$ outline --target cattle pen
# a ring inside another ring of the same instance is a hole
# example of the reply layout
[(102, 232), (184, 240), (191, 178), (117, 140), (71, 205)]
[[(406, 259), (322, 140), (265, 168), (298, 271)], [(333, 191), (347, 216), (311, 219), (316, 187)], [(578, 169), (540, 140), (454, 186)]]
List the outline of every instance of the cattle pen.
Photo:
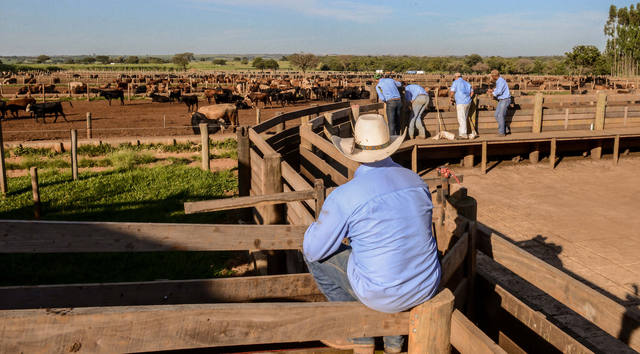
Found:
[[(257, 225), (218, 225), (30, 221), (1, 220), (0, 253), (133, 252), (180, 250), (246, 250), (254, 254), (256, 266), (264, 275), (252, 277), (128, 283), (0, 287), (0, 352), (134, 352), (216, 347), (224, 353), (283, 349), (283, 343), (312, 342), (328, 338), (407, 334), (409, 353), (449, 353), (453, 348), (460, 353), (493, 353), (530, 351), (588, 353), (596, 351), (578, 340), (572, 332), (553, 323), (545, 314), (508, 290), (506, 285), (479, 266), (479, 259), (511, 272), (633, 350), (640, 350), (640, 314), (619, 304), (518, 247), (505, 236), (476, 220), (477, 206), (466, 190), (445, 176), (426, 179), (434, 194), (433, 226), (443, 269), (442, 290), (431, 300), (405, 313), (385, 314), (370, 310), (358, 303), (325, 303), (313, 280), (303, 269), (299, 251), (306, 226), (314, 221), (328, 192), (352, 178), (358, 164), (343, 157), (327, 139), (332, 134), (351, 135), (351, 121), (364, 113), (385, 110), (382, 104), (355, 106), (346, 101), (282, 114), (252, 127), (242, 127), (237, 131), (239, 198), (189, 203), (184, 205), (187, 213), (249, 207)], [(523, 100), (513, 114), (515, 124), (522, 116), (521, 132), (505, 138), (488, 137), (462, 142), (407, 141), (393, 159), (419, 173), (440, 159), (460, 159), (474, 167), (474, 156), (481, 156), (480, 168), (485, 172), (492, 146), (511, 144), (514, 154), (525, 153), (536, 163), (548, 142), (550, 159), (555, 166), (559, 140), (566, 142), (561, 151), (569, 152), (587, 148), (592, 157), (599, 158), (611, 146), (616, 162), (623, 138), (627, 148), (633, 148), (640, 133), (633, 127), (636, 97), (620, 98), (622, 109), (613, 104), (617, 98), (597, 96), (594, 103), (580, 103), (561, 130), (551, 128), (556, 107), (544, 107), (545, 99), (535, 98), (528, 112)], [(494, 128), (480, 109), (475, 112), (482, 133)], [(319, 352), (326, 350), (311, 345), (290, 351)], [(594, 130), (584, 128), (594, 123)]]

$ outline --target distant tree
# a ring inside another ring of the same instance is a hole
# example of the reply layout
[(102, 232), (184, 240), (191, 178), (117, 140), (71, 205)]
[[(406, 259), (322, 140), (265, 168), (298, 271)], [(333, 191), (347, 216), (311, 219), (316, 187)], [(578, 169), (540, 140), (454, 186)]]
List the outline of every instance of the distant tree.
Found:
[(536, 59), (534, 62), (533, 67), (530, 73), (537, 74), (544, 74), (545, 70), (545, 65), (543, 61), (539, 59)]
[(264, 70), (266, 67), (265, 61), (264, 59), (260, 57), (256, 57), (252, 62), (252, 66), (256, 68), (257, 69)]
[(149, 63), (154, 64), (160, 64), (166, 62), (162, 59), (157, 57), (149, 57), (148, 60)]
[(101, 63), (104, 64), (108, 64), (110, 62), (110, 58), (108, 56), (104, 55), (100, 55), (96, 56), (96, 61)]
[(224, 59), (215, 59), (211, 62), (215, 65), (226, 65), (227, 61)]
[(471, 67), (471, 70), (476, 73), (486, 73), (490, 70), (489, 65), (483, 62), (478, 62)]
[(97, 60), (93, 57), (89, 56), (87, 57), (83, 57), (80, 61), (81, 63), (86, 64), (91, 64), (95, 62)]
[(75, 60), (74, 59), (69, 57), (70, 58), (65, 58), (64, 63), (67, 64), (75, 64)]
[(238, 62), (242, 60), (241, 59), (240, 57), (234, 57), (233, 60), (234, 62)]
[(149, 62), (149, 58), (147, 57), (141, 57), (140, 59), (139, 57), (138, 63), (141, 64), (148, 64)]
[(308, 70), (313, 69), (317, 66), (319, 62), (319, 58), (313, 54), (309, 53), (296, 53), (288, 56), (288, 61), (295, 67), (299, 68), (304, 74)]
[(477, 54), (472, 54), (467, 56), (466, 56), (464, 60), (466, 65), (471, 68), (478, 63), (482, 62), (482, 60), (483, 60), (481, 56)]
[(279, 69), (279, 64), (276, 60), (272, 59), (268, 59), (263, 61), (264, 67), (266, 69), (276, 70)]
[(51, 59), (52, 58), (46, 55), (39, 55), (36, 59), (37, 63), (43, 63)]
[(567, 59), (567, 63), (574, 73), (581, 75), (586, 72), (591, 71), (600, 58), (601, 54), (598, 48), (592, 45), (578, 45), (573, 48), (572, 52), (566, 52), (565, 55)]
[(172, 62), (182, 68), (182, 70), (186, 70), (187, 67), (190, 61), (195, 59), (194, 54), (190, 52), (187, 52), (183, 53), (175, 54), (173, 58), (172, 57)]
[(280, 59), (280, 61), (289, 61), (289, 58), (288, 57), (283, 55)]
[(138, 64), (139, 62), (139, 58), (136, 56), (129, 56), (125, 59), (125, 63), (130, 64)]
[(243, 57), (241, 60), (241, 64), (245, 64), (244, 65), (248, 64), (249, 60), (247, 57)]
[(522, 59), (518, 59), (513, 65), (513, 69), (512, 71), (513, 73), (522, 74), (528, 74), (532, 72), (533, 72), (534, 67), (534, 63), (532, 60), (524, 58), (520, 58)]

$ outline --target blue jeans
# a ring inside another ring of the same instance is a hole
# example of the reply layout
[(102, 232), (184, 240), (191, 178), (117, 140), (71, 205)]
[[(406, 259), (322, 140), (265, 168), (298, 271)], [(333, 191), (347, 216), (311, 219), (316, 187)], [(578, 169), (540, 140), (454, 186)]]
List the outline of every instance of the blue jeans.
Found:
[(498, 124), (498, 130), (499, 134), (506, 134), (506, 130), (505, 119), (508, 107), (510, 103), (511, 98), (506, 98), (508, 99), (499, 99), (495, 114), (495, 118)]
[[(356, 296), (351, 286), (346, 272), (349, 258), (352, 250), (350, 246), (341, 245), (339, 249), (330, 257), (322, 261), (310, 262), (304, 258), (307, 265), (319, 288), (329, 301), (358, 301)], [(385, 336), (384, 343), (386, 348), (402, 348), (404, 341), (404, 336)], [(351, 340), (358, 344), (374, 344), (374, 338), (355, 338)]]
[(395, 100), (390, 100), (386, 102), (386, 111), (388, 122), (390, 135), (396, 135), (400, 134), (400, 130), (399, 121), (401, 117), (402, 106), (402, 102), (399, 98)]
[(412, 106), (412, 115), (410, 119), (409, 128), (409, 136), (411, 137), (415, 128), (417, 128), (421, 137), (425, 137), (426, 133), (424, 125), (421, 117), (429, 102), (429, 97), (424, 95), (419, 95), (411, 102)]

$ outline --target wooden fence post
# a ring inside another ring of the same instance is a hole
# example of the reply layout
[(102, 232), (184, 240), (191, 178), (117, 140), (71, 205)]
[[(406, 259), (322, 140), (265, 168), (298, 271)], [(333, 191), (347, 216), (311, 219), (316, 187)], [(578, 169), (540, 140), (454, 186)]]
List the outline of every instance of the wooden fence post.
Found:
[(92, 116), (91, 112), (87, 112), (86, 115), (86, 127), (87, 131), (86, 134), (88, 139), (92, 139), (92, 119), (91, 121)]
[(595, 119), (594, 130), (604, 130), (605, 120), (605, 116), (607, 100), (607, 94), (604, 92), (599, 92), (597, 98), (596, 114)]
[(238, 148), (237, 147), (238, 159), (238, 182), (239, 196), (250, 196), (251, 178), (250, 149), (249, 134), (249, 126), (242, 126), (236, 131)]
[(34, 219), (40, 219), (41, 213), (41, 209), (39, 189), (38, 182), (38, 170), (35, 166), (30, 168), (31, 182), (33, 195), (34, 209)]
[(614, 139), (613, 156), (613, 164), (616, 165), (618, 164), (619, 158), (620, 137), (620, 135), (619, 134), (617, 135), (616, 135)]
[[(280, 154), (276, 153), (274, 154), (268, 154), (264, 155), (264, 163), (262, 179), (262, 186), (263, 194), (273, 194), (283, 192), (283, 188), (281, 168), (282, 159)], [(280, 274), (286, 270), (286, 256), (285, 252), (279, 251), (268, 251), (267, 262), (263, 265), (264, 269), (258, 269), (260, 274)], [(267, 225), (272, 224), (280, 224), (284, 223), (283, 204), (278, 205), (269, 205), (262, 208), (263, 212), (263, 224)], [(256, 252), (259, 254), (265, 252)]]
[(46, 102), (46, 100), (45, 85), (43, 84), (41, 85), (42, 93), (42, 99), (43, 101), (41, 102)]
[(261, 120), (261, 113), (260, 108), (256, 108), (256, 125), (260, 124)]
[(326, 192), (323, 180), (321, 179), (315, 179), (314, 183), (315, 199), (315, 211), (316, 209), (315, 216), (316, 220), (318, 219), (325, 199), (325, 194)]
[(542, 93), (538, 92), (535, 96), (533, 116), (532, 133), (540, 133), (542, 128), (543, 105), (544, 100)]
[[(285, 130), (285, 122), (282, 118), (281, 121), (276, 127), (275, 132), (277, 133), (281, 132)], [(276, 112), (275, 117), (277, 117), (285, 113), (283, 112)]]
[(78, 168), (77, 147), (77, 132), (74, 128), (71, 131), (71, 159), (72, 175), (73, 181), (78, 180)]
[(483, 141), (482, 143), (481, 158), (481, 172), (482, 174), (486, 174), (488, 158), (487, 153), (488, 155), (487, 149), (488, 151), (488, 146), (487, 141)]
[(474, 130), (475, 130), (476, 135), (479, 135), (479, 124), (478, 126), (479, 118), (479, 97), (476, 93), (473, 98), (473, 104), (474, 110), (472, 116), (469, 118), (471, 119), (473, 124), (471, 128), (473, 134)]
[(549, 158), (550, 162), (550, 166), (553, 170), (555, 168), (556, 160), (556, 152), (557, 146), (556, 139), (555, 137), (551, 139), (550, 146), (550, 154)]
[(410, 312), (408, 350), (409, 354), (438, 353), (450, 353), (451, 349), (450, 338), (454, 296), (449, 289), (445, 289), (433, 298), (422, 304), (414, 308)]
[(208, 124), (206, 123), (200, 123), (199, 126), (201, 138), (201, 149), (202, 169), (206, 171), (210, 171), (209, 150), (209, 145)]
[(0, 120), (0, 177), (0, 190), (3, 196), (6, 196), (8, 189), (6, 173), (6, 169), (4, 153), (4, 149), (2, 129), (2, 123)]

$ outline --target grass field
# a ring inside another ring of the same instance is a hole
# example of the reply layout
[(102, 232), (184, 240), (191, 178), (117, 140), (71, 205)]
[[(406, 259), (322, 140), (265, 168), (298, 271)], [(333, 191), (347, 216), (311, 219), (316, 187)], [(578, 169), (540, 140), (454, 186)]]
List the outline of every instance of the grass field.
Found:
[[(199, 223), (235, 223), (238, 215), (233, 212), (184, 215), (183, 203), (187, 201), (222, 198), (237, 193), (237, 179), (233, 170), (225, 170), (213, 173), (189, 166), (178, 158), (163, 165), (142, 167), (154, 160), (153, 151), (191, 151), (194, 147), (189, 144), (180, 145), (121, 147), (94, 146), (80, 149), (82, 154), (90, 161), (110, 161), (108, 170), (93, 172), (82, 172), (78, 181), (73, 181), (69, 172), (60, 172), (58, 164), (50, 161), (66, 161), (61, 154), (42, 149), (32, 149), (12, 150), (7, 154), (39, 161), (43, 169), (39, 174), (39, 180), (42, 208), (42, 219), (53, 220)], [(151, 253), (61, 254), (0, 254), (0, 285), (135, 281), (162, 279), (181, 279), (204, 278), (228, 275), (226, 263), (230, 258), (238, 257), (238, 253), (224, 252), (155, 252)], [(9, 194), (0, 201), (0, 219), (33, 219), (33, 212), (30, 177), (9, 178)], [(216, 149), (231, 154), (235, 152), (235, 142), (226, 141), (215, 145)]]

